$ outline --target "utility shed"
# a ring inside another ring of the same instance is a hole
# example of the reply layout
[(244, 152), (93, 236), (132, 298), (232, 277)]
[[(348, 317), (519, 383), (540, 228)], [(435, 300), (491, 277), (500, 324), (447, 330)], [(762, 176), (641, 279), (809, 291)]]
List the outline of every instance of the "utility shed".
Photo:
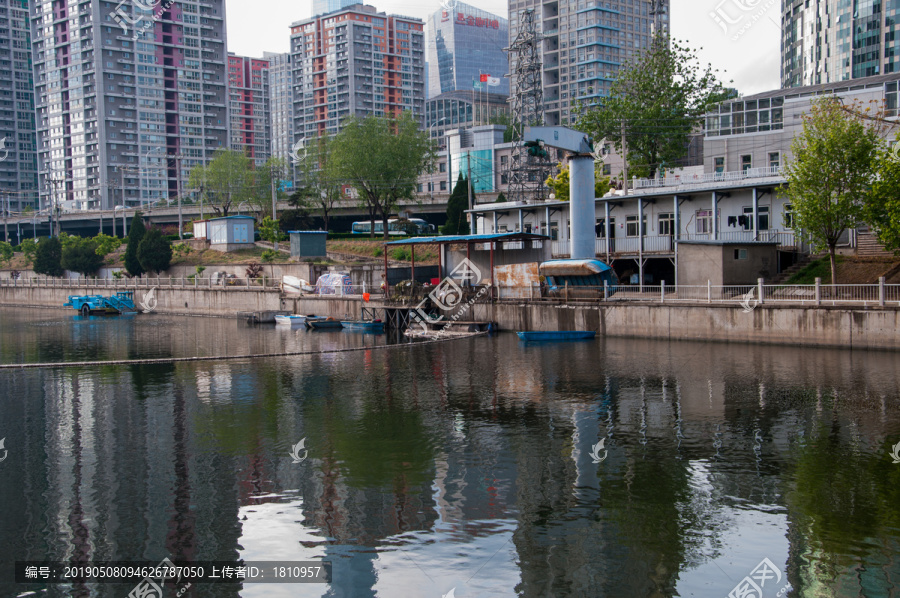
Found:
[(207, 237), (210, 243), (210, 248), (222, 252), (229, 252), (254, 246), (254, 219), (250, 216), (244, 216), (239, 215), (212, 219), (208, 220), (207, 227)]
[(759, 278), (770, 279), (778, 274), (777, 242), (709, 241), (677, 240), (677, 257), (676, 268), (678, 285), (705, 285), (709, 283), (720, 286), (755, 285)]
[(290, 251), (292, 257), (304, 258), (315, 257), (325, 257), (327, 253), (326, 249), (327, 231), (289, 231), (290, 239)]

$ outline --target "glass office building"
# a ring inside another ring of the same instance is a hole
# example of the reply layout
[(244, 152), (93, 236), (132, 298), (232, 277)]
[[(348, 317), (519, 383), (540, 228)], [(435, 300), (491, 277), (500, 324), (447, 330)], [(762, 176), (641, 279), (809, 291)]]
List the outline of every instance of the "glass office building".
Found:
[(335, 11), (356, 4), (360, 4), (364, 3), (364, 0), (313, 0), (313, 16), (316, 16)]
[(792, 87), (823, 84), (893, 73), (900, 71), (900, 37), (896, 36), (900, 3), (895, 0), (884, 2), (877, 0), (794, 0), (782, 2), (782, 60), (781, 77), (782, 87)]
[[(508, 46), (508, 20), (461, 2), (452, 10), (442, 9), (432, 14), (427, 22), (428, 40), (428, 98), (434, 97), (444, 93), (460, 90), (474, 90), (474, 82), (478, 81), (481, 91), (509, 96), (509, 80), (505, 75), (509, 73), (508, 59), (503, 49)], [(490, 75), (499, 85), (489, 85), (479, 81), (481, 74)]]

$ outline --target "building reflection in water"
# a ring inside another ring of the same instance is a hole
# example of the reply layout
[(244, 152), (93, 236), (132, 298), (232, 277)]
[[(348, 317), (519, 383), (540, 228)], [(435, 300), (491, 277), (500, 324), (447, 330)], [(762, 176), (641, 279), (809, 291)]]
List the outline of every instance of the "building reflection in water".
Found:
[[(889, 588), (899, 574), (897, 530), (900, 519), (900, 467), (890, 468), (889, 447), (900, 440), (897, 355), (613, 339), (567, 345), (525, 345), (506, 335), (434, 346), (268, 360), (1, 373), (8, 395), (0, 399), (8, 448), (19, 447), (1, 467), (3, 562), (26, 559), (143, 560), (179, 559), (332, 560), (335, 582), (329, 586), (209, 586), (203, 596), (400, 596), (414, 586), (439, 596), (454, 587), (459, 595), (657, 596), (714, 592), (724, 596), (765, 557), (782, 569), (785, 582), (809, 592), (856, 592)], [(210, 344), (234, 337), (233, 323), (214, 321), (153, 345), (154, 352), (196, 350), (196, 335), (210, 327)], [(303, 338), (232, 340), (259, 351)], [(295, 465), (288, 452), (304, 437), (309, 458)], [(113, 587), (67, 589), (73, 595), (103, 595)], [(106, 347), (108, 355), (141, 353), (141, 348)], [(29, 348), (39, 355), (47, 338), (42, 330)], [(593, 448), (603, 440), (600, 463)]]

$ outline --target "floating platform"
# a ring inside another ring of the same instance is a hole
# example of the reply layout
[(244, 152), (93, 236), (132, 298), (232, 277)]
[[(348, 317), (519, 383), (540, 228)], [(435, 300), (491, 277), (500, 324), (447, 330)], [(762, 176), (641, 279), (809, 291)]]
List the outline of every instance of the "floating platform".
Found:
[(357, 321), (342, 321), (342, 328), (353, 331), (370, 332), (383, 332), (385, 328), (385, 323), (382, 321), (374, 321), (361, 320)]
[(237, 315), (238, 319), (244, 320), (251, 324), (274, 323), (276, 322), (275, 317), (281, 315), (291, 315), (291, 312), (285, 311), (258, 311), (256, 312), (238, 312)]
[(517, 336), (524, 341), (563, 341), (584, 340), (593, 339), (596, 335), (596, 331), (530, 331), (528, 332), (516, 332)]

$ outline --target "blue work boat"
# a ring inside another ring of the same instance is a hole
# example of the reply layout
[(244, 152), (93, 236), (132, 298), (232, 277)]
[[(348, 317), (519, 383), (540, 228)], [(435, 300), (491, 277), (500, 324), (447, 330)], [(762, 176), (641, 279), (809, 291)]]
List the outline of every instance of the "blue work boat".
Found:
[(341, 326), (345, 329), (354, 331), (371, 332), (384, 332), (385, 323), (380, 320), (360, 320), (358, 321), (343, 321)]
[(78, 311), (84, 316), (95, 314), (112, 314), (135, 313), (134, 296), (133, 291), (123, 291), (111, 296), (94, 295), (86, 296), (69, 296), (67, 301), (63, 307), (71, 307)]
[(524, 341), (561, 341), (580, 340), (593, 339), (596, 335), (596, 331), (531, 331), (529, 332), (516, 332), (517, 336)]

